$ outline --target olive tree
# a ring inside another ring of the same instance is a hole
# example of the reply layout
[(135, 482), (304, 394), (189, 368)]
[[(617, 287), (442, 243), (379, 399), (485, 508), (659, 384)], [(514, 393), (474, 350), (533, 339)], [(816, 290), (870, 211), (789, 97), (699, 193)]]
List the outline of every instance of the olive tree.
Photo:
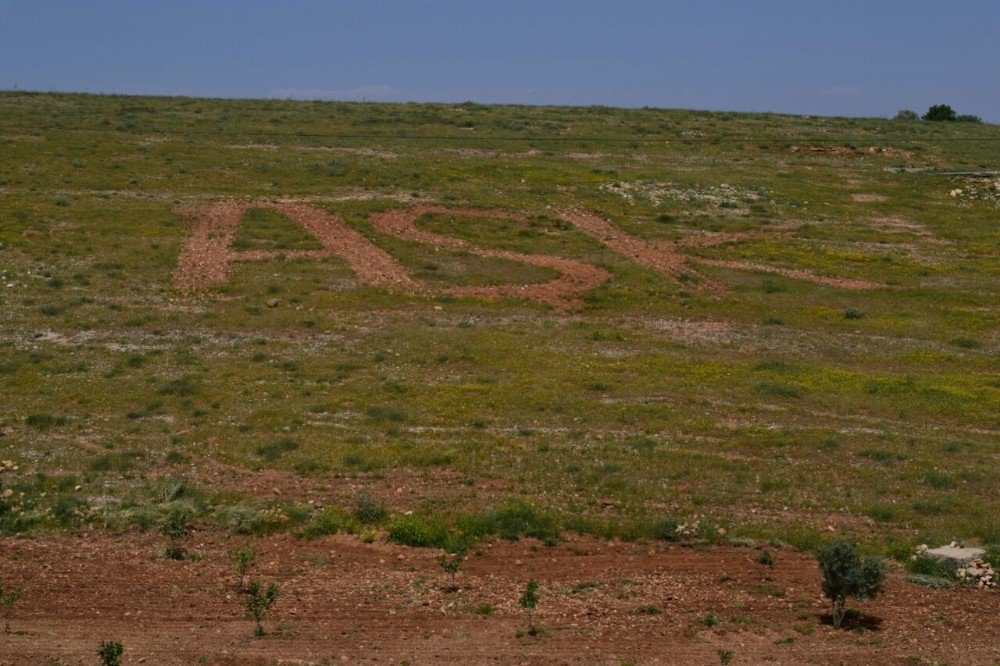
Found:
[(833, 607), (833, 627), (840, 627), (846, 611), (846, 601), (848, 597), (862, 599), (875, 597), (883, 591), (886, 577), (885, 565), (881, 559), (873, 556), (862, 558), (855, 543), (850, 541), (839, 540), (830, 543), (818, 550), (817, 557), (822, 576), (822, 590), (824, 595), (831, 600)]

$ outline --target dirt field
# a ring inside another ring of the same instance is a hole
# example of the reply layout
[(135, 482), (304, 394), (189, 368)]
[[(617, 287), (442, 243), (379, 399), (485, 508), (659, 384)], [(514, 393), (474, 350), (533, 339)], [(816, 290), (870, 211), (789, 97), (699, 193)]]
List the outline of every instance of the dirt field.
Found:
[[(20, 590), (0, 642), (0, 664), (95, 663), (100, 640), (122, 641), (128, 663), (783, 663), (998, 664), (1000, 593), (952, 587), (954, 574), (910, 557), (922, 547), (963, 541), (1000, 569), (1000, 229), (1000, 182), (984, 173), (1000, 160), (997, 125), (631, 109), (221, 100), (0, 92), (0, 602)], [(856, 605), (864, 613), (843, 631), (828, 626), (814, 552), (841, 537), (888, 562), (888, 594)], [(253, 638), (228, 552), (250, 542), (261, 554), (253, 578), (281, 586), (264, 638)], [(539, 635), (529, 636), (518, 596), (532, 577), (540, 582)], [(453, 582), (437, 560), (444, 551), (469, 553)], [(190, 556), (164, 557), (172, 537)], [(756, 562), (765, 547), (775, 555), (773, 571)]]
[[(573, 537), (552, 548), (533, 540), (485, 542), (452, 580), (438, 565), (435, 552), (336, 536), (306, 542), (283, 535), (256, 541), (260, 557), (257, 576), (280, 583), (281, 597), (266, 624), (269, 636), (252, 638), (252, 622), (243, 618), (228, 550), (244, 542), (195, 533), (189, 545), (205, 559), (180, 563), (154, 557), (163, 539), (90, 533), (82, 538), (4, 539), (0, 545), (13, 559), (4, 572), (26, 581), (25, 596), (11, 616), (12, 631), (0, 645), (0, 664), (92, 664), (98, 639), (109, 636), (124, 642), (128, 664), (512, 663), (719, 664), (721, 651), (732, 652), (732, 664), (895, 664), (928, 663), (995, 664), (1000, 658), (1000, 595), (988, 592), (935, 590), (903, 583), (895, 571), (886, 595), (875, 603), (854, 604), (863, 614), (852, 630), (835, 630), (828, 626), (828, 605), (819, 595), (819, 573), (810, 554), (774, 550), (775, 567), (767, 570), (755, 561), (761, 550), (735, 546), (636, 545)], [(516, 636), (527, 620), (515, 601), (529, 578), (540, 581), (539, 636)]]

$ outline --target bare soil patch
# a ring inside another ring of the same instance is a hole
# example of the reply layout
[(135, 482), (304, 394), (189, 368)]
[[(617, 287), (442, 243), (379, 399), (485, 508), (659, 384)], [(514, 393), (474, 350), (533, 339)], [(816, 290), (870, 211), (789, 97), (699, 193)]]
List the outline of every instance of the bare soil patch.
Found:
[(887, 157), (896, 157), (906, 159), (913, 159), (913, 154), (909, 151), (891, 147), (877, 147), (871, 146), (863, 148), (851, 146), (803, 146), (793, 145), (790, 149), (791, 152), (797, 152), (822, 153), (838, 155), (873, 155)]

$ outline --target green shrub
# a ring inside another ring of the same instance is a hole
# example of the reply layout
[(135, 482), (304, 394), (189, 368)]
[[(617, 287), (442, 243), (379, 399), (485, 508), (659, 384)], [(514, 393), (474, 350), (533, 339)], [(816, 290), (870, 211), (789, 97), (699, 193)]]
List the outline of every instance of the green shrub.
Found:
[(294, 439), (288, 438), (280, 438), (280, 439), (258, 446), (256, 450), (257, 454), (264, 459), (272, 461), (278, 459), (285, 453), (298, 449), (299, 445)]
[(354, 468), (362, 472), (370, 472), (379, 468), (381, 463), (357, 451), (353, 451), (344, 455), (343, 460), (344, 465)]
[(326, 465), (322, 463), (313, 456), (305, 456), (295, 463), (294, 468), (296, 472), (302, 475), (309, 475), (325, 471), (328, 469)]
[(953, 338), (950, 342), (954, 345), (966, 349), (975, 349), (981, 347), (981, 343), (975, 339), (962, 336)]
[(926, 121), (941, 122), (951, 122), (957, 120), (957, 115), (953, 108), (946, 104), (938, 104), (930, 107), (927, 112), (923, 115), (922, 119)]
[(443, 571), (449, 575), (452, 581), (454, 587), (454, 580), (456, 575), (460, 570), (464, 560), (464, 552), (457, 552), (455, 553), (441, 555), (438, 559), (438, 562)]
[(103, 666), (120, 666), (124, 651), (124, 647), (122, 643), (117, 641), (102, 641), (99, 645), (97, 653)]
[(947, 578), (922, 574), (913, 574), (906, 577), (907, 582), (937, 589), (951, 589), (955, 587), (955, 582)]
[(190, 531), (190, 523), (196, 512), (195, 508), (190, 502), (182, 500), (175, 500), (161, 505), (158, 526), (161, 532), (170, 539), (180, 539), (186, 537)]
[(893, 520), (894, 516), (893, 508), (889, 505), (883, 504), (876, 504), (868, 507), (865, 513), (871, 518), (879, 522), (889, 522)]
[(112, 453), (100, 454), (91, 459), (88, 463), (88, 467), (93, 471), (97, 472), (114, 471), (124, 472), (132, 468), (134, 459), (143, 457), (139, 452), (130, 451), (121, 453)]
[(905, 460), (905, 454), (900, 454), (880, 449), (875, 449), (867, 448), (858, 452), (858, 456), (875, 460), (884, 463), (890, 463)]
[(676, 519), (670, 518), (662, 518), (657, 521), (653, 528), (653, 534), (655, 538), (666, 541), (679, 541), (680, 537), (678, 530), (680, 523)]
[(324, 511), (314, 515), (310, 523), (303, 529), (297, 533), (297, 537), (308, 539), (314, 539), (338, 533), (346, 528), (344, 518), (340, 515), (331, 511)]
[(385, 506), (384, 502), (366, 492), (359, 492), (355, 499), (354, 506), (354, 516), (361, 524), (374, 524), (382, 522), (388, 515), (388, 511)]
[(801, 389), (793, 385), (782, 383), (767, 381), (762, 381), (757, 384), (756, 389), (759, 394), (769, 396), (776, 396), (790, 398), (797, 398), (801, 396)]
[(241, 592), (246, 589), (246, 578), (251, 568), (257, 562), (257, 551), (251, 546), (244, 546), (235, 548), (230, 551), (230, 556), (233, 560), (234, 564), (234, 568), (238, 576), (238, 582), (237, 589)]
[(913, 574), (950, 579), (954, 577), (955, 571), (939, 561), (924, 555), (909, 559), (906, 563), (906, 567), (909, 572)]
[(165, 395), (172, 395), (182, 397), (192, 396), (198, 392), (198, 386), (189, 378), (184, 377), (171, 380), (160, 386), (158, 392)]
[(10, 633), (10, 626), (9, 622), (8, 609), (14, 605), (22, 596), (22, 590), (19, 588), (7, 588), (0, 581), (0, 609), (2, 609), (4, 614), (4, 633)]
[(65, 424), (66, 420), (65, 417), (52, 415), (47, 413), (34, 413), (27, 416), (25, 420), (26, 424), (39, 430), (45, 430)]
[(537, 593), (538, 585), (534, 578), (528, 581), (525, 589), (520, 597), (518, 602), (521, 607), (526, 611), (528, 619), (528, 634), (533, 636), (537, 634), (537, 629), (534, 624), (533, 617), (533, 613), (538, 604), (539, 599)]
[(188, 459), (184, 454), (176, 450), (171, 450), (164, 456), (164, 463), (168, 465), (173, 465), (185, 463)]
[(950, 475), (943, 471), (935, 469), (932, 469), (925, 472), (922, 477), (922, 482), (934, 488), (948, 488), (954, 486), (954, 481)]
[(560, 539), (560, 534), (555, 516), (535, 509), (530, 503), (519, 500), (513, 500), (487, 514), (487, 518), (495, 525), (491, 531), (497, 533), (504, 539), (515, 540), (522, 536), (532, 537), (549, 542)]
[(263, 637), (266, 633), (262, 624), (263, 620), (274, 604), (278, 595), (278, 585), (272, 581), (265, 590), (257, 580), (251, 580), (244, 589), (245, 599), (245, 607), (247, 614), (255, 623), (254, 635)]
[(63, 495), (57, 499), (52, 508), (52, 516), (62, 525), (68, 527), (72, 527), (78, 524), (82, 520), (83, 512), (88, 506), (86, 502), (80, 498), (72, 495)]
[(379, 421), (391, 421), (400, 422), (406, 420), (406, 414), (399, 410), (391, 407), (379, 406), (371, 406), (366, 411), (367, 415), (374, 420)]
[(414, 514), (401, 516), (389, 524), (388, 535), (389, 540), (402, 545), (418, 547), (431, 547), (444, 548), (449, 539), (447, 526), (441, 518), (435, 516)]
[(158, 518), (158, 513), (154, 507), (147, 505), (126, 508), (118, 511), (109, 512), (105, 514), (105, 525), (111, 530), (125, 530), (134, 528), (142, 532), (146, 531), (154, 527)]
[(228, 529), (235, 534), (244, 535), (261, 535), (269, 532), (270, 524), (267, 517), (255, 507), (244, 503), (240, 503), (222, 510), (219, 514), (219, 521)]
[(831, 601), (833, 609), (833, 626), (840, 628), (846, 611), (846, 601), (848, 597), (863, 599), (875, 597), (883, 591), (886, 577), (885, 565), (882, 560), (873, 556), (866, 556), (863, 561), (855, 543), (844, 540), (837, 540), (826, 545), (817, 552), (817, 558), (822, 577), (822, 592)]

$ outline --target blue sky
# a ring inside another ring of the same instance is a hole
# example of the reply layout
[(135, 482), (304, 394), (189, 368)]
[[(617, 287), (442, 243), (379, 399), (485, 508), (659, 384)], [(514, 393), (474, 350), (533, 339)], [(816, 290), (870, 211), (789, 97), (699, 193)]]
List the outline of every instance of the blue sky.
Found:
[(144, 0), (0, 0), (0, 88), (206, 96), (584, 104), (774, 111), (831, 115), (891, 115), (903, 107), (921, 111), (938, 102), (1000, 122), (1000, 1), (970, 0), (949, 3), (920, 0), (742, 0), (492, 1)]

